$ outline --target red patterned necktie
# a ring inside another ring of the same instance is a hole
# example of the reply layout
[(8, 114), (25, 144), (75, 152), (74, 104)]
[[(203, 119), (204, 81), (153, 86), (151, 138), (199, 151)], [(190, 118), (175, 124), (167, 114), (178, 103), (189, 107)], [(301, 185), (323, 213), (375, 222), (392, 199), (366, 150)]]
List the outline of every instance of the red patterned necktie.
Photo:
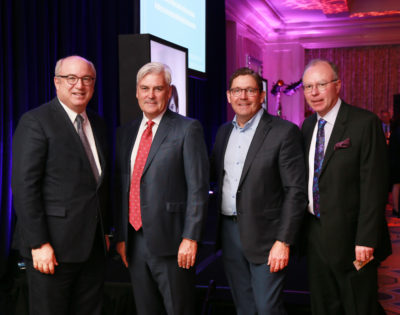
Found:
[(144, 131), (141, 138), (137, 154), (135, 161), (132, 175), (131, 179), (129, 199), (129, 222), (137, 232), (141, 228), (142, 224), (141, 212), (140, 205), (140, 182), (143, 171), (150, 149), (152, 141), (152, 129), (154, 122), (150, 120), (147, 123), (147, 127)]

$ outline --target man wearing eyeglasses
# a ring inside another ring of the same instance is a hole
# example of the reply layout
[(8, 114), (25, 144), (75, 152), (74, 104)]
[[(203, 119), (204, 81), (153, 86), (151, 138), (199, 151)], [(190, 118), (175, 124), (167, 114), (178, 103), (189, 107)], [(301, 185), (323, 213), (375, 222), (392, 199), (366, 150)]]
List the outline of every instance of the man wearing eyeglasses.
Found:
[(385, 139), (379, 119), (373, 113), (349, 105), (340, 99), (339, 94), (342, 85), (335, 65), (326, 60), (313, 60), (306, 66), (303, 76), (304, 97), (315, 113), (304, 121), (302, 128), (308, 160), (308, 190), (309, 202), (306, 226), (307, 234), (307, 255), (312, 312), (319, 315), (338, 314), (354, 315), (385, 314), (377, 299), (377, 265), (391, 253), (391, 245), (384, 215), (387, 198), (387, 164)]
[(105, 234), (107, 230), (106, 215), (109, 209), (108, 179), (109, 173), (107, 138), (105, 125), (100, 117), (86, 109), (94, 91), (96, 72), (92, 62), (78, 56), (72, 56), (58, 60), (56, 65), (54, 81), (57, 97), (45, 104), (24, 114), (20, 120), (13, 138), (13, 154), (12, 185), (14, 206), (17, 217), (15, 240), (26, 265), (29, 293), (30, 315), (79, 314), (101, 314), (105, 263), (105, 256), (109, 243)]
[(270, 115), (261, 108), (266, 93), (262, 88), (262, 78), (250, 68), (240, 68), (230, 78), (227, 98), (236, 115), (232, 121), (221, 126), (217, 134), (211, 160), (211, 179), (216, 182), (217, 201), (219, 216), (218, 244), (222, 247), (222, 255), (226, 274), (238, 315), (273, 314), (286, 314), (282, 299), (285, 274), (285, 268), (288, 264), (291, 248), (296, 241), (307, 203), (306, 187), (306, 175), (301, 133), (297, 126), (289, 122)]

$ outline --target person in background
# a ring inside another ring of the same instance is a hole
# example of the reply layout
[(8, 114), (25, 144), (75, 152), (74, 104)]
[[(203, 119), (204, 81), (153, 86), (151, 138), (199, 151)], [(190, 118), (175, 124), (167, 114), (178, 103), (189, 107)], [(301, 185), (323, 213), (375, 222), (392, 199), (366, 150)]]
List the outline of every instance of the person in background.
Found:
[(387, 144), (389, 144), (389, 139), (392, 131), (391, 124), (391, 117), (390, 113), (386, 110), (381, 110), (380, 113), (380, 118), (382, 122), (382, 126), (386, 140)]
[(399, 208), (400, 190), (400, 119), (398, 118), (393, 121), (390, 137), (388, 149), (389, 153), (390, 177), (390, 181), (392, 190), (392, 199), (393, 211), (392, 209), (393, 216), (400, 218)]

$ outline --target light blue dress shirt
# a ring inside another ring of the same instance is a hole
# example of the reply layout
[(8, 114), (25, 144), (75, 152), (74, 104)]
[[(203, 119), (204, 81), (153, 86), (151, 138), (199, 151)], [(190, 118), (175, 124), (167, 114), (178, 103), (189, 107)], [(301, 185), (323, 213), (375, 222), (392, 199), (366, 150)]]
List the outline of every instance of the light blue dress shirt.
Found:
[(236, 196), (240, 179), (247, 154), (249, 148), (262, 115), (263, 115), (263, 109), (260, 109), (242, 128), (237, 124), (236, 115), (233, 121), (232, 120), (233, 127), (227, 146), (224, 158), (224, 176), (222, 190), (222, 200), (221, 213), (228, 216), (237, 215), (236, 202)]

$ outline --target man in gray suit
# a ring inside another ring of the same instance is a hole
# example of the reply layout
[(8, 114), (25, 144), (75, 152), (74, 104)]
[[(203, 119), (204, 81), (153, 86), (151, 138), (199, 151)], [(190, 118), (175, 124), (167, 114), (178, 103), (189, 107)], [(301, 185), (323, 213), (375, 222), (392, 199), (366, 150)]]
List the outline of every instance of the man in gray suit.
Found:
[(198, 244), (206, 212), (209, 186), (208, 175), (209, 170), (207, 152), (200, 123), (171, 111), (166, 107), (171, 96), (171, 73), (166, 65), (159, 63), (148, 63), (141, 68), (137, 75), (137, 87), (136, 94), (143, 117), (124, 126), (118, 131), (116, 149), (117, 201), (117, 249), (125, 265), (130, 272), (136, 306), (138, 314), (195, 314), (194, 291), (195, 263)]
[(231, 76), (227, 93), (227, 98), (236, 114), (234, 120), (223, 125), (218, 131), (211, 160), (211, 178), (217, 182), (217, 202), (220, 216), (218, 234), (222, 248), (225, 270), (232, 292), (238, 315), (265, 314), (286, 314), (283, 304), (282, 297), (286, 266), (289, 260), (290, 247), (295, 243), (307, 203), (305, 162), (303, 154), (301, 134), (297, 126), (265, 112), (261, 106), (265, 96), (260, 76), (251, 69), (241, 67)]

